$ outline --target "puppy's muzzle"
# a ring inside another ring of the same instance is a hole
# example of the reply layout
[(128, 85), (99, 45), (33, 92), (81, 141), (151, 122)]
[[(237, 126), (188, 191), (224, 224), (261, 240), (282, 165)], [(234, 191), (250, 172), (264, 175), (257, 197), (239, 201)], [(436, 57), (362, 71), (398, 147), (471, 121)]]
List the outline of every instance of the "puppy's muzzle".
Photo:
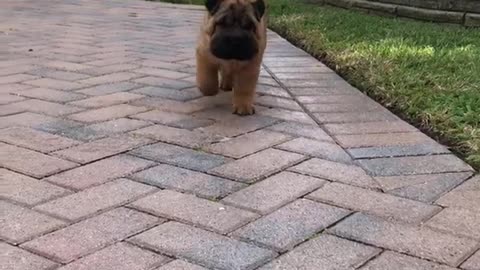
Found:
[(211, 45), (211, 50), (212, 54), (218, 58), (226, 60), (238, 60), (243, 61), (252, 59), (258, 52), (258, 47), (254, 39), (248, 35), (244, 34), (233, 34), (229, 33), (215, 36), (212, 40)]

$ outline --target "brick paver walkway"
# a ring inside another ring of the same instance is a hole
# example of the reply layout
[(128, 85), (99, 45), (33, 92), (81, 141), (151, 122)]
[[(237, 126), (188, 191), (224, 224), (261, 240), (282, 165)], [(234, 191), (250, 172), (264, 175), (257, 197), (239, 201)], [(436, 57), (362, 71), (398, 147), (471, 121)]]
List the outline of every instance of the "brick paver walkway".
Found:
[(230, 114), (230, 92), (214, 98), (202, 98), (194, 85), (195, 78), (193, 49), (202, 12), (192, 7), (180, 7), (143, 1), (37, 0), (1, 0), (0, 8), (0, 270), (60, 270), (273, 269), (340, 269), (415, 270), (480, 269), (480, 176), (473, 176), (472, 169), (440, 145), (360, 93), (325, 66), (271, 32), (258, 92), (257, 115), (243, 118)]

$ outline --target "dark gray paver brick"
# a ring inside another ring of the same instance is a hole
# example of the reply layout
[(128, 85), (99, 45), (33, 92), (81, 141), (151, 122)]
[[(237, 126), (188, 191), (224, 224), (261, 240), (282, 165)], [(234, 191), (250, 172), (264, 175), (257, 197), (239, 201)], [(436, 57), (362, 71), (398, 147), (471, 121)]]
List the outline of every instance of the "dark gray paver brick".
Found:
[(31, 210), (27, 208), (25, 208), (9, 203), (0, 200), (0, 211), (1, 215), (0, 222), (0, 239), (16, 244), (29, 240), (34, 237), (54, 230), (66, 224), (65, 222)]
[(333, 143), (327, 142), (318, 141), (305, 138), (298, 138), (279, 145), (276, 148), (297, 153), (314, 157), (316, 157), (328, 160), (346, 163), (352, 163), (352, 158), (338, 145)]
[(43, 257), (34, 254), (17, 247), (10, 245), (6, 243), (0, 242), (0, 260), (2, 263), (0, 269), (5, 270), (49, 270), (54, 268), (59, 265)]
[(322, 188), (308, 195), (308, 198), (350, 209), (367, 213), (385, 218), (417, 223), (422, 222), (441, 210), (441, 208), (436, 206), (431, 205), (378, 192), (361, 188), (338, 183), (332, 183), (326, 185)]
[(130, 204), (130, 206), (157, 215), (171, 219), (175, 219), (182, 222), (192, 223), (193, 225), (198, 226), (224, 234), (230, 232), (254, 219), (259, 215), (247, 211), (224, 205), (220, 203), (198, 198), (193, 195), (185, 194), (170, 190), (164, 190), (140, 199)]
[(453, 172), (472, 171), (472, 168), (457, 157), (453, 155), (435, 155), (433, 156), (407, 157), (386, 158), (382, 158), (367, 160), (359, 160), (359, 164), (371, 174), (377, 176), (387, 176), (404, 175), (423, 174)]
[(219, 142), (202, 148), (207, 151), (229, 157), (236, 158), (241, 158), (248, 155), (270, 147), (283, 142), (291, 138), (290, 136), (280, 133), (272, 132), (270, 131), (261, 130), (242, 135), (241, 136)]
[(436, 202), (442, 206), (451, 207), (457, 207), (470, 209), (477, 210), (480, 203), (480, 175), (477, 175), (443, 196)]
[(253, 269), (273, 258), (276, 254), (270, 250), (264, 249), (220, 235), (176, 222), (168, 222), (143, 233), (132, 237), (131, 241), (142, 246), (147, 246), (163, 253), (177, 257), (184, 258), (195, 263), (211, 268), (226, 270), (234, 270)]
[(368, 246), (355, 242), (339, 238), (334, 236), (323, 234), (304, 243), (270, 263), (258, 269), (265, 270), (314, 270), (318, 270), (320, 266), (322, 270), (354, 269), (373, 257), (381, 251), (377, 248)]
[(375, 178), (385, 192), (393, 195), (429, 203), (437, 199), (442, 195), (461, 183), (473, 174), (470, 172), (465, 173), (448, 173), (424, 175), (397, 176), (381, 177), (377, 177)]
[(354, 159), (370, 158), (392, 157), (415, 156), (419, 156), (439, 154), (447, 154), (451, 152), (447, 148), (437, 143), (427, 143), (425, 144), (418, 144), (398, 146), (376, 147), (356, 148), (346, 149)]
[(121, 153), (153, 142), (151, 139), (139, 137), (139, 138), (124, 135), (122, 136), (118, 136), (110, 137), (90, 142), (52, 153), (53, 155), (76, 162), (83, 164), (97, 160), (106, 157)]
[(404, 270), (454, 270), (454, 268), (444, 265), (439, 264), (409, 256), (394, 252), (390, 251), (386, 251), (379, 256), (366, 264), (364, 267), (360, 268), (362, 270), (383, 270), (387, 269)]
[(132, 245), (127, 243), (119, 243), (82, 258), (58, 269), (59, 270), (90, 270), (94, 269), (109, 270), (147, 270), (164, 263), (169, 260), (167, 257)]
[(25, 127), (14, 127), (0, 130), (0, 141), (35, 150), (46, 153), (57, 150), (70, 147), (79, 144), (80, 142), (71, 139), (32, 129)]
[(221, 156), (206, 153), (185, 148), (178, 146), (162, 143), (155, 144), (138, 148), (130, 152), (131, 154), (164, 163), (175, 165), (189, 169), (200, 171), (206, 171), (230, 161), (230, 160)]
[(301, 175), (289, 172), (282, 172), (241, 190), (226, 197), (223, 202), (258, 212), (263, 214), (268, 213), (286, 204), (323, 185), (326, 182), (320, 179)]
[(47, 181), (74, 189), (84, 189), (94, 185), (98, 185), (113, 179), (125, 176), (153, 165), (153, 162), (135, 157), (126, 155), (118, 155), (113, 157), (94, 162), (59, 174), (54, 175), (46, 179)]
[(299, 123), (293, 122), (284, 122), (268, 127), (267, 129), (288, 134), (295, 136), (318, 140), (321, 141), (335, 142), (333, 140), (324, 130), (317, 126), (313, 125), (307, 125)]
[(77, 164), (33, 151), (2, 143), (0, 143), (0, 160), (0, 165), (6, 168), (39, 178), (75, 167)]
[(406, 254), (447, 264), (455, 267), (460, 263), (477, 248), (478, 243), (473, 240), (435, 231), (425, 227), (420, 227), (399, 223), (388, 222), (379, 218), (369, 216), (357, 213), (343, 221), (330, 230), (340, 236)]
[(119, 179), (113, 181), (78, 192), (37, 206), (33, 209), (38, 210), (73, 221), (86, 217), (106, 209), (121, 205), (133, 200), (143, 195), (153, 192), (156, 188), (149, 186), (125, 179)]
[(198, 172), (185, 169), (165, 164), (161, 164), (161, 165), (139, 172), (133, 175), (132, 178), (139, 181), (162, 188), (178, 190), (179, 191), (192, 193), (198, 196), (213, 199), (221, 198), (246, 186), (245, 184), (232, 181)]
[(119, 241), (141, 231), (145, 230), (159, 222), (158, 218), (135, 211), (123, 208), (118, 208), (113, 210), (64, 228), (22, 244), (22, 247), (44, 254), (62, 263), (68, 263), (80, 257), (93, 252), (117, 241)]
[(289, 169), (292, 171), (317, 177), (323, 178), (328, 180), (335, 181), (357, 186), (371, 188), (377, 188), (378, 184), (373, 180), (373, 178), (366, 174), (361, 168), (354, 165), (349, 165), (331, 161), (314, 158)]
[(234, 232), (233, 235), (238, 237), (258, 243), (280, 251), (285, 251), (289, 250), (299, 243), (305, 240), (314, 234), (320, 231), (349, 214), (350, 211), (304, 199), (299, 199), (285, 206), (274, 212), (251, 223)]
[(461, 235), (467, 237), (478, 239), (480, 239), (480, 211), (476, 210), (471, 210), (459, 208), (445, 208), (445, 209), (428, 221), (427, 225), (433, 228), (453, 234)]
[(242, 182), (251, 183), (259, 180), (303, 160), (305, 156), (274, 149), (268, 149), (232, 162), (226, 164), (215, 168), (209, 172), (217, 175), (237, 180)]
[(466, 262), (461, 265), (461, 268), (467, 270), (476, 270), (480, 269), (480, 251), (477, 251), (476, 253), (469, 258)]
[(185, 261), (179, 260), (175, 260), (162, 266), (154, 270), (207, 270), (206, 268), (196, 265), (190, 263)]
[(57, 197), (68, 194), (69, 191), (60, 187), (56, 186), (44, 181), (40, 181), (36, 179), (4, 169), (0, 168), (0, 198), (7, 199), (23, 204), (31, 206), (48, 200)]

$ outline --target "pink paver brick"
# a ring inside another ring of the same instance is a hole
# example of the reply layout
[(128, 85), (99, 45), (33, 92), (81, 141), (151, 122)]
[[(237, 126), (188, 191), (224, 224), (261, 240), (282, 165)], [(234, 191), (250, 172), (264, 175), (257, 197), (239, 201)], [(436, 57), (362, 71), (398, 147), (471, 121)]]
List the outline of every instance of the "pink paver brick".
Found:
[(76, 93), (57, 90), (45, 88), (32, 88), (34, 89), (30, 89), (19, 92), (18, 94), (22, 96), (33, 98), (50, 101), (57, 102), (66, 102), (81, 99), (85, 97), (85, 96)]
[(143, 169), (153, 165), (154, 163), (146, 160), (126, 155), (119, 155), (82, 166), (47, 178), (46, 180), (53, 183), (75, 189), (84, 189), (94, 185), (102, 184), (110, 180), (124, 176)]
[(31, 210), (27, 208), (25, 208), (9, 203), (0, 200), (0, 211), (1, 215), (0, 222), (0, 238), (13, 244), (17, 244), (23, 242), (41, 234), (50, 232), (66, 224), (65, 222)]
[(71, 102), (70, 104), (75, 106), (92, 108), (105, 107), (128, 102), (137, 99), (145, 97), (142, 95), (125, 92), (117, 92), (119, 93), (108, 94), (110, 95), (98, 96), (89, 98), (77, 101)]
[(24, 175), (0, 168), (0, 199), (7, 199), (21, 204), (25, 204), (30, 206), (38, 204), (48, 200), (68, 194), (70, 192), (63, 188), (51, 184), (47, 182), (38, 180)]
[(156, 190), (156, 188), (129, 180), (125, 179), (119, 179), (78, 192), (37, 206), (34, 209), (38, 210), (73, 221), (84, 218), (106, 209), (111, 208), (125, 204), (141, 196)]
[(81, 142), (67, 138), (40, 131), (39, 131), (24, 127), (13, 127), (9, 128), (0, 130), (0, 141), (19, 146), (27, 148), (46, 153), (70, 147), (78, 144)]
[(91, 270), (95, 269), (102, 270), (149, 270), (156, 266), (163, 264), (169, 260), (169, 258), (165, 256), (122, 242), (108, 247), (104, 249), (80, 259), (58, 269), (59, 270)]
[(0, 269), (5, 270), (48, 270), (53, 269), (59, 265), (52, 261), (40, 256), (34, 254), (17, 247), (10, 245), (6, 243), (0, 242), (0, 262), (2, 262)]
[(115, 105), (113, 106), (96, 109), (91, 110), (71, 115), (68, 117), (74, 120), (88, 123), (104, 121), (120, 118), (139, 113), (148, 110), (147, 108), (143, 107), (139, 107), (126, 104), (121, 104), (119, 105)]
[(58, 103), (35, 99), (26, 100), (12, 104), (10, 104), (18, 108), (26, 111), (44, 114), (54, 116), (61, 116), (76, 113), (85, 110), (85, 108), (81, 108), (73, 106), (61, 104)]
[(118, 208), (113, 210), (72, 225), (60, 230), (51, 233), (22, 244), (21, 247), (43, 254), (62, 263), (68, 263), (85, 255), (93, 252), (113, 243), (124, 239), (134, 234), (149, 228), (159, 222), (159, 219), (133, 210), (122, 208)]
[(0, 162), (0, 166), (32, 176), (40, 178), (49, 175), (75, 167), (77, 164), (30, 150), (2, 143), (0, 143)]
[(78, 83), (60, 80), (53, 79), (49, 78), (43, 78), (35, 80), (30, 80), (24, 83), (30, 85), (44, 88), (48, 88), (67, 91), (73, 90), (86, 87), (83, 85)]

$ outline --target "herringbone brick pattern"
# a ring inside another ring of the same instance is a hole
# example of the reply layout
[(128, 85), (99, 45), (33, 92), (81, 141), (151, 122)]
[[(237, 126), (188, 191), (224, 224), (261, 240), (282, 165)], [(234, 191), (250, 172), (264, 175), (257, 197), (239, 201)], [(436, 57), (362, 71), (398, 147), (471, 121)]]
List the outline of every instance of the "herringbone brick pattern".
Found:
[(258, 89), (257, 114), (248, 118), (230, 114), (230, 92), (213, 98), (201, 96), (195, 86), (194, 45), (202, 12), (197, 8), (131, 0), (114, 1), (62, 0), (1, 0), (0, 9), (0, 270), (67, 270), (262, 269), (307, 270), (360, 269), (365, 270), (480, 269), (480, 179), (471, 168), (443, 147), (362, 94), (324, 65), (271, 32)]

